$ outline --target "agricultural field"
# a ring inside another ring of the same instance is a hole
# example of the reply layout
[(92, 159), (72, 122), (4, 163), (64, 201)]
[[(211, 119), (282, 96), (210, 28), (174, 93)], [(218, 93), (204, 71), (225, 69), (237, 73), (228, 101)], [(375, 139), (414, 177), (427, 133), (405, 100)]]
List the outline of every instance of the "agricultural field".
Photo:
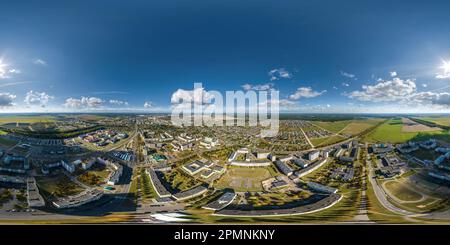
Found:
[(364, 139), (370, 142), (380, 142), (401, 143), (406, 142), (412, 140), (425, 140), (430, 138), (434, 138), (448, 142), (450, 142), (450, 135), (448, 130), (437, 131), (415, 132), (403, 132), (403, 123), (401, 118), (393, 118), (379, 126), (372, 132), (367, 135)]
[(357, 120), (353, 121), (350, 123), (343, 129), (339, 132), (339, 134), (344, 135), (349, 135), (354, 136), (376, 125), (381, 122), (382, 122), (383, 119), (369, 119), (365, 120)]
[(438, 127), (431, 127), (417, 122), (405, 117), (403, 117), (402, 120), (403, 126), (402, 131), (405, 132), (416, 132), (435, 131), (441, 131), (442, 129)]
[(314, 124), (331, 132), (336, 133), (340, 132), (342, 130), (349, 124), (354, 121), (350, 120), (344, 120), (342, 121), (311, 121), (310, 123)]
[(426, 121), (427, 121), (438, 124), (438, 125), (449, 126), (450, 126), (450, 116), (444, 117), (445, 116), (441, 116), (437, 117), (423, 117), (417, 118)]
[(236, 167), (232, 167), (220, 178), (215, 186), (217, 188), (231, 188), (238, 192), (247, 191), (262, 191), (263, 189), (261, 182), (262, 181), (272, 177), (272, 175), (268, 169), (264, 168), (252, 168)]
[(332, 136), (324, 138), (318, 138), (310, 139), (311, 143), (316, 147), (318, 147), (330, 145), (337, 143), (341, 141), (345, 140), (345, 138), (341, 136), (337, 135), (333, 135), (335, 136)]
[(47, 115), (13, 115), (15, 116), (9, 115), (1, 115), (0, 118), (0, 125), (2, 125), (12, 123), (16, 124), (17, 123), (27, 124), (36, 123), (40, 123), (38, 122), (45, 123), (52, 122), (56, 121), (57, 118), (55, 116)]

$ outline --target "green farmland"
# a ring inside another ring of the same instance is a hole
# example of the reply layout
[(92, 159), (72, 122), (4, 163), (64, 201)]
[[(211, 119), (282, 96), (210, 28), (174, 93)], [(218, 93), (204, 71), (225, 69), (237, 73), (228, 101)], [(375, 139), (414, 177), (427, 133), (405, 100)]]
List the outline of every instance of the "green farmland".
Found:
[(376, 128), (373, 132), (369, 133), (364, 139), (370, 142), (380, 142), (401, 143), (406, 142), (410, 140), (424, 140), (434, 138), (450, 142), (450, 135), (449, 131), (438, 131), (416, 132), (402, 132), (403, 123), (400, 118), (393, 118), (384, 123)]

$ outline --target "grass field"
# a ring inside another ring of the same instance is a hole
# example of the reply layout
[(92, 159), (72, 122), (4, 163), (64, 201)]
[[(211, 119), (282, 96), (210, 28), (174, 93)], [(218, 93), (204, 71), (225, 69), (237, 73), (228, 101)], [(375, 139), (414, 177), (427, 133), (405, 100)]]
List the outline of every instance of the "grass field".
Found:
[(50, 196), (48, 195), (59, 197), (63, 197), (77, 194), (83, 191), (83, 188), (70, 180), (67, 176), (63, 175), (62, 175), (52, 178), (47, 177), (45, 178), (37, 178), (37, 183), (39, 188), (41, 192), (43, 192), (45, 196)]
[(15, 116), (7, 115), (4, 115), (0, 116), (0, 124), (15, 123), (28, 123), (47, 122), (52, 122), (57, 120), (54, 116), (44, 115), (13, 115)]
[(384, 187), (393, 195), (397, 198), (402, 201), (419, 201), (423, 196), (419, 193), (418, 193), (404, 185), (405, 184), (400, 183), (397, 181), (387, 181), (389, 182), (385, 182)]
[(324, 146), (329, 145), (345, 140), (346, 139), (342, 137), (337, 135), (332, 136), (323, 138), (318, 138), (310, 139), (311, 143), (316, 147)]
[(331, 132), (337, 133), (343, 129), (350, 123), (353, 121), (349, 120), (344, 120), (342, 121), (335, 121), (331, 122), (319, 121), (311, 121), (311, 123), (323, 128)]
[(354, 121), (350, 123), (341, 131), (340, 130), (340, 134), (347, 135), (351, 135), (353, 136), (358, 134), (369, 128), (374, 126), (382, 121), (382, 119), (368, 119), (366, 120), (362, 120)]
[(190, 176), (181, 169), (174, 169), (172, 170), (164, 173), (164, 178), (166, 182), (170, 185), (166, 187), (169, 187), (172, 191), (184, 191), (189, 189), (197, 185), (198, 185), (199, 182), (194, 179), (194, 178)]
[(379, 126), (372, 132), (365, 137), (365, 141), (376, 142), (380, 142), (401, 143), (406, 142), (410, 140), (424, 140), (434, 138), (449, 142), (450, 142), (450, 136), (449, 131), (442, 131), (420, 132), (402, 132), (403, 124), (401, 118), (393, 118)]
[(237, 167), (235, 168), (229, 168), (227, 172), (220, 178), (216, 185), (216, 188), (229, 188), (233, 189), (238, 192), (243, 191), (262, 191), (263, 189), (261, 183), (261, 181), (268, 179), (272, 176), (268, 169), (264, 168), (243, 168)]

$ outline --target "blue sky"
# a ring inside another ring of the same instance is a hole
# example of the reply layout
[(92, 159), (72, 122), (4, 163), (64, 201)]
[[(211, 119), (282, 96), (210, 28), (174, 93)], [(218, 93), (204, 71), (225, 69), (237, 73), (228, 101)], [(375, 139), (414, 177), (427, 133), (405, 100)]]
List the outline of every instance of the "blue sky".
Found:
[(76, 1), (0, 1), (0, 112), (105, 111), (169, 111), (171, 100), (176, 91), (192, 90), (194, 82), (201, 82), (206, 90), (279, 89), (282, 110), (297, 112), (450, 112), (450, 34), (450, 2), (445, 1), (267, 1)]

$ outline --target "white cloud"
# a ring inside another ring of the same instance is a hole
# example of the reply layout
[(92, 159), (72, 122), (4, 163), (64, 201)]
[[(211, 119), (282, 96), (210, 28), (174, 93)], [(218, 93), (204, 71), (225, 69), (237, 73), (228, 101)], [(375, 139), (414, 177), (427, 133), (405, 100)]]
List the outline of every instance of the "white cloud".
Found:
[(35, 59), (33, 62), (34, 64), (39, 65), (46, 66), (47, 64), (47, 62), (43, 60), (38, 58), (39, 59)]
[(445, 79), (450, 78), (450, 72), (446, 73), (440, 73), (435, 76), (435, 78), (440, 79)]
[(397, 72), (395, 71), (391, 71), (390, 74), (391, 77), (396, 77), (397, 76)]
[(428, 86), (425, 82), (424, 84), (423, 82), (422, 87), (427, 88)]
[(49, 101), (55, 97), (51, 96), (44, 92), (38, 93), (40, 92), (34, 92), (30, 90), (26, 95), (24, 101), (26, 105), (31, 106), (35, 105), (37, 106), (46, 107)]
[(246, 84), (242, 85), (242, 88), (246, 91), (250, 90), (254, 90), (263, 91), (272, 89), (274, 85), (273, 83), (268, 83), (264, 84), (257, 84), (253, 85), (251, 84)]
[(0, 79), (6, 79), (11, 77), (11, 74), (17, 74), (21, 73), (21, 71), (17, 69), (13, 68), (9, 68), (10, 66), (10, 65), (4, 62), (3, 58), (0, 57)]
[(128, 106), (128, 102), (114, 99), (110, 99), (112, 100), (109, 100), (109, 103), (117, 106)]
[(405, 80), (396, 77), (391, 80), (385, 81), (381, 81), (375, 85), (362, 85), (363, 91), (354, 91), (346, 95), (351, 98), (354, 98), (363, 101), (381, 102), (401, 100), (414, 94), (416, 90), (416, 85), (414, 81), (409, 79)]
[(348, 83), (343, 82), (342, 85), (342, 86), (349, 87), (351, 85)]
[(196, 88), (193, 90), (189, 90), (179, 89), (172, 94), (171, 99), (171, 103), (174, 104), (184, 103), (188, 103), (192, 102), (196, 104), (202, 104), (209, 103), (214, 97), (214, 96), (206, 91), (201, 87), (200, 88)]
[(338, 88), (335, 86), (333, 86), (333, 89), (337, 90)]
[[(410, 107), (417, 111), (424, 110), (433, 111), (447, 109), (450, 107), (450, 92), (436, 92), (432, 91), (424, 92), (417, 92), (417, 89), (415, 81), (410, 79), (404, 80), (396, 77), (391, 80), (385, 81), (381, 81), (374, 85), (364, 85), (362, 91), (355, 91), (345, 95), (351, 98), (357, 99), (361, 101), (378, 102), (399, 102), (402, 104), (396, 103), (390, 106), (399, 106), (401, 105)], [(427, 84), (423, 83), (422, 87), (426, 88)]]
[(275, 68), (277, 69), (272, 69), (268, 74), (270, 78), (271, 81), (277, 80), (281, 78), (288, 79), (293, 77), (292, 73), (291, 73), (284, 68)]
[(153, 102), (149, 101), (145, 101), (144, 106), (144, 108), (152, 108), (153, 106)]
[(355, 75), (341, 70), (340, 73), (342, 76), (350, 78), (355, 78), (356, 76)]
[(0, 107), (8, 107), (13, 105), (13, 101), (16, 97), (17, 96), (9, 93), (0, 93)]
[(10, 68), (9, 73), (18, 74), (22, 73), (21, 72), (21, 70), (17, 69), (11, 69)]
[(439, 93), (433, 92), (420, 92), (422, 93), (417, 93), (408, 98), (410, 101), (417, 102), (424, 104), (429, 104), (442, 106), (446, 106), (446, 107), (450, 106), (450, 93), (446, 92)]
[(437, 73), (435, 77), (435, 78), (440, 79), (445, 79), (450, 78), (450, 61), (448, 61), (442, 60), (442, 66), (438, 68), (442, 69), (442, 72)]
[(72, 98), (70, 98), (66, 99), (64, 106), (68, 108), (76, 109), (95, 108), (99, 107), (105, 102), (101, 99), (96, 97), (81, 97), (80, 99)]
[(310, 87), (301, 87), (297, 89), (295, 93), (289, 96), (290, 99), (294, 100), (298, 100), (301, 98), (311, 98), (319, 96), (328, 91), (324, 90), (320, 92), (312, 90), (312, 88)]

